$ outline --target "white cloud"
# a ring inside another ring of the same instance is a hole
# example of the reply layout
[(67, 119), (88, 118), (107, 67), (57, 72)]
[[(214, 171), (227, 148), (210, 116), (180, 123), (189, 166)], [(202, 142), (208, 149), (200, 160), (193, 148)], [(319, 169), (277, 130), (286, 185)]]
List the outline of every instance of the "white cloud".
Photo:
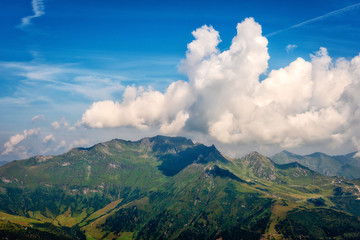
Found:
[(45, 148), (47, 149), (43, 150), (40, 151), (40, 155), (44, 155), (50, 152), (51, 150), (51, 148)]
[(53, 142), (55, 142), (56, 139), (55, 138), (53, 135), (54, 134), (51, 134), (47, 135), (47, 136), (43, 138), (43, 143), (46, 144)]
[(89, 127), (98, 128), (124, 126), (133, 126), (142, 129), (146, 129), (151, 126), (157, 126), (165, 132), (168, 133), (181, 129), (184, 125), (188, 115), (186, 111), (183, 111), (187, 106), (190, 101), (192, 101), (192, 97), (189, 92), (190, 90), (187, 82), (178, 81), (171, 84), (163, 95), (160, 91), (155, 91), (150, 88), (146, 90), (142, 88), (128, 87), (125, 89), (122, 102), (104, 101), (96, 102), (83, 114), (82, 123)]
[(293, 44), (288, 44), (285, 49), (286, 49), (286, 52), (290, 52), (294, 50), (294, 49), (298, 47), (297, 45)]
[(33, 15), (27, 16), (22, 18), (21, 21), (20, 27), (24, 27), (31, 24), (31, 19), (39, 17), (45, 14), (45, 8), (43, 0), (32, 0), (32, 5)]
[(73, 148), (79, 146), (86, 146), (90, 144), (90, 140), (87, 138), (81, 138), (83, 139), (79, 139), (72, 142), (69, 146), (69, 148)]
[(57, 147), (56, 146), (54, 150), (55, 152), (61, 149), (64, 149), (66, 147), (67, 143), (65, 140), (62, 140), (58, 146)]
[(353, 156), (356, 157), (360, 157), (360, 140), (359, 142), (358, 138), (354, 137), (352, 137), (352, 142), (355, 147), (356, 147), (357, 151), (357, 153)]
[(55, 121), (51, 123), (51, 125), (54, 129), (58, 130), (56, 129), (60, 129), (61, 126), (59, 122), (57, 121)]
[(39, 114), (41, 115), (36, 115), (31, 119), (32, 123), (35, 123), (40, 121), (44, 119), (45, 115), (44, 117), (44, 114)]
[(13, 136), (10, 137), (9, 141), (7, 141), (4, 145), (5, 150), (1, 153), (1, 155), (5, 155), (10, 153), (14, 151), (15, 147), (21, 142), (27, 138), (32, 136), (36, 136), (40, 134), (40, 128), (36, 128), (32, 129), (25, 129), (22, 134), (17, 134)]
[(75, 98), (87, 101), (90, 100), (95, 101), (107, 99), (113, 99), (114, 95), (118, 95), (124, 90), (124, 86), (121, 84), (121, 80), (126, 79), (124, 76), (105, 74), (90, 70), (73, 67), (76, 64), (66, 64), (58, 65), (42, 64), (35, 62), (25, 63), (27, 62), (0, 62), (0, 70), (1, 70), (15, 77), (21, 77), (21, 83), (16, 93), (20, 96), (16, 100), (22, 97), (28, 102), (40, 100), (52, 103), (57, 95), (69, 94), (70, 98)]
[(82, 138), (80, 139), (72, 141), (69, 145), (68, 143), (64, 140), (61, 141), (59, 145), (58, 145), (54, 148), (54, 152), (57, 152), (59, 150), (67, 150), (76, 147), (83, 146), (88, 146), (90, 144), (90, 140), (87, 138)]
[(107, 101), (94, 102), (82, 117), (82, 124), (94, 128), (132, 126), (141, 129), (155, 128), (164, 133), (169, 134), (189, 132), (199, 132), (223, 143), (255, 144), (259, 146), (276, 146), (287, 148), (325, 144), (334, 147), (350, 142), (353, 137), (360, 138), (360, 59), (360, 55), (348, 60), (342, 58), (334, 60), (329, 56), (325, 48), (321, 48), (308, 62), (300, 57), (286, 67), (271, 71), (266, 79), (259, 81), (259, 76), (267, 71), (269, 56), (267, 46), (268, 41), (262, 34), (261, 26), (250, 17), (237, 25), (237, 34), (233, 39), (230, 49), (222, 52), (216, 47), (220, 40), (218, 32), (211, 27), (204, 26), (193, 32), (195, 40), (188, 45), (188, 50), (180, 68), (189, 77), (189, 82), (174, 81), (164, 93), (150, 89), (127, 87), (121, 102)]
[(69, 131), (71, 131), (75, 130), (75, 127), (70, 125), (64, 117), (59, 121), (55, 121), (51, 123), (51, 126), (56, 130), (60, 130), (58, 129), (63, 128)]
[(124, 90), (124, 86), (122, 86), (118, 81), (114, 81), (107, 77), (103, 77), (88, 75), (86, 76), (79, 76), (74, 78), (74, 83), (70, 84), (67, 84), (62, 87), (57, 88), (60, 90), (68, 90), (75, 91), (82, 95), (92, 99), (100, 100), (112, 98), (113, 93), (118, 93)]

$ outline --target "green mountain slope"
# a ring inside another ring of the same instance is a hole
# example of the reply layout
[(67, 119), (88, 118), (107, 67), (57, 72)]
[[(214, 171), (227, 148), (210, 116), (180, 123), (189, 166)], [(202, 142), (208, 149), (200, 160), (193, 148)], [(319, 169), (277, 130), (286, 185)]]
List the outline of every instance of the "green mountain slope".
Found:
[(278, 153), (271, 157), (273, 161), (279, 164), (291, 163), (292, 162), (297, 162), (307, 167), (324, 175), (329, 176), (340, 176), (345, 177), (349, 179), (360, 178), (360, 158), (355, 155), (357, 153), (351, 153), (346, 155), (332, 156), (327, 155), (323, 153), (318, 152), (308, 155), (303, 156), (301, 155), (297, 155), (287, 151), (283, 151)]
[[(0, 236), (4, 238), (18, 235), (20, 239), (33, 238), (94, 239), (220, 239), (293, 239), (301, 233), (305, 238), (334, 238), (347, 236), (354, 239), (359, 235), (355, 229), (360, 229), (360, 206), (358, 180), (350, 181), (341, 178), (324, 176), (296, 163), (278, 164), (257, 152), (253, 152), (239, 159), (231, 159), (224, 156), (213, 146), (206, 146), (181, 137), (171, 137), (157, 136), (152, 138), (145, 138), (135, 142), (116, 139), (108, 142), (98, 144), (90, 148), (77, 148), (58, 156), (38, 156), (26, 160), (14, 161), (0, 168)], [(314, 221), (309, 224), (307, 219), (318, 219), (326, 216), (336, 231), (328, 232), (329, 224)], [(343, 228), (349, 221), (351, 226)], [(294, 224), (300, 228), (294, 230)]]

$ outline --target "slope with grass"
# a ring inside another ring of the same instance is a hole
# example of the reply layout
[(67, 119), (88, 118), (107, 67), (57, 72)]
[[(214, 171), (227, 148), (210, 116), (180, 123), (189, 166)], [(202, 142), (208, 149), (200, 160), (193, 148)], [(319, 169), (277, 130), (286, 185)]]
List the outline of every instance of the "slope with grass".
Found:
[[(0, 168), (0, 236), (13, 236), (17, 234), (23, 239), (29, 236), (45, 236), (75, 239), (208, 239), (288, 239), (298, 235), (298, 231), (304, 231), (303, 236), (308, 238), (321, 236), (331, 238), (348, 236), (353, 237), (358, 236), (354, 230), (360, 223), (359, 183), (341, 178), (323, 176), (298, 163), (278, 164), (257, 152), (253, 152), (239, 159), (231, 159), (224, 156), (213, 146), (206, 146), (181, 137), (171, 137), (158, 136), (151, 138), (145, 138), (135, 142), (116, 139), (108, 142), (98, 144), (90, 148), (77, 148), (58, 156), (38, 156), (26, 160), (14, 161)], [(312, 222), (310, 226), (300, 217), (317, 219), (325, 215), (329, 216), (329, 220), (337, 232), (329, 232), (327, 224)], [(347, 228), (342, 227), (350, 220), (353, 224)], [(338, 216), (350, 216), (342, 222)], [(300, 227), (296, 231), (292, 229), (294, 224)]]

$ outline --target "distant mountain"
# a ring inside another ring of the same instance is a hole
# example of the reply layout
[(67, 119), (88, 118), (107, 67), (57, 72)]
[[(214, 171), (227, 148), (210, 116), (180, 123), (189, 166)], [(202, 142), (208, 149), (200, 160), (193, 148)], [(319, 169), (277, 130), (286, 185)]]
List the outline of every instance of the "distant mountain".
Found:
[(292, 162), (297, 162), (315, 171), (327, 176), (340, 176), (345, 177), (349, 179), (360, 178), (360, 158), (355, 156), (356, 152), (345, 155), (334, 156), (330, 156), (323, 153), (318, 152), (308, 155), (303, 156), (301, 155), (297, 155), (287, 151), (283, 151), (278, 153), (271, 157), (273, 161), (279, 164), (291, 163)]
[(262, 239), (360, 239), (360, 221), (359, 180), (348, 180), (341, 178), (324, 176), (298, 163), (278, 164), (257, 152), (253, 152), (239, 159), (230, 159), (219, 152), (215, 146), (206, 146), (202, 144), (194, 144), (191, 140), (181, 137), (156, 136), (135, 141), (128, 141), (116, 139), (87, 148), (77, 148), (59, 156), (38, 156), (25, 160), (15, 161), (0, 167), (0, 239), (7, 239)]

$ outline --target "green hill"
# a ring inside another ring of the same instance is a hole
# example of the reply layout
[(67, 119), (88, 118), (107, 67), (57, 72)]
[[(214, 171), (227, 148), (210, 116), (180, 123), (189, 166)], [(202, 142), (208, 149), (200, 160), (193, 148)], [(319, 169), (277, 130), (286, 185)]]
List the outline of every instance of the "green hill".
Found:
[[(341, 178), (324, 176), (298, 163), (278, 164), (257, 152), (253, 152), (239, 159), (231, 159), (221, 154), (215, 147), (196, 144), (187, 138), (157, 136), (136, 141), (127, 141), (116, 139), (87, 148), (77, 148), (59, 156), (38, 156), (25, 160), (15, 161), (0, 167), (0, 237), (11, 239), (218, 239), (331, 239), (342, 238), (355, 239), (359, 238), (360, 220), (359, 182), (355, 180), (351, 181)], [(327, 221), (318, 221), (325, 217)]]

